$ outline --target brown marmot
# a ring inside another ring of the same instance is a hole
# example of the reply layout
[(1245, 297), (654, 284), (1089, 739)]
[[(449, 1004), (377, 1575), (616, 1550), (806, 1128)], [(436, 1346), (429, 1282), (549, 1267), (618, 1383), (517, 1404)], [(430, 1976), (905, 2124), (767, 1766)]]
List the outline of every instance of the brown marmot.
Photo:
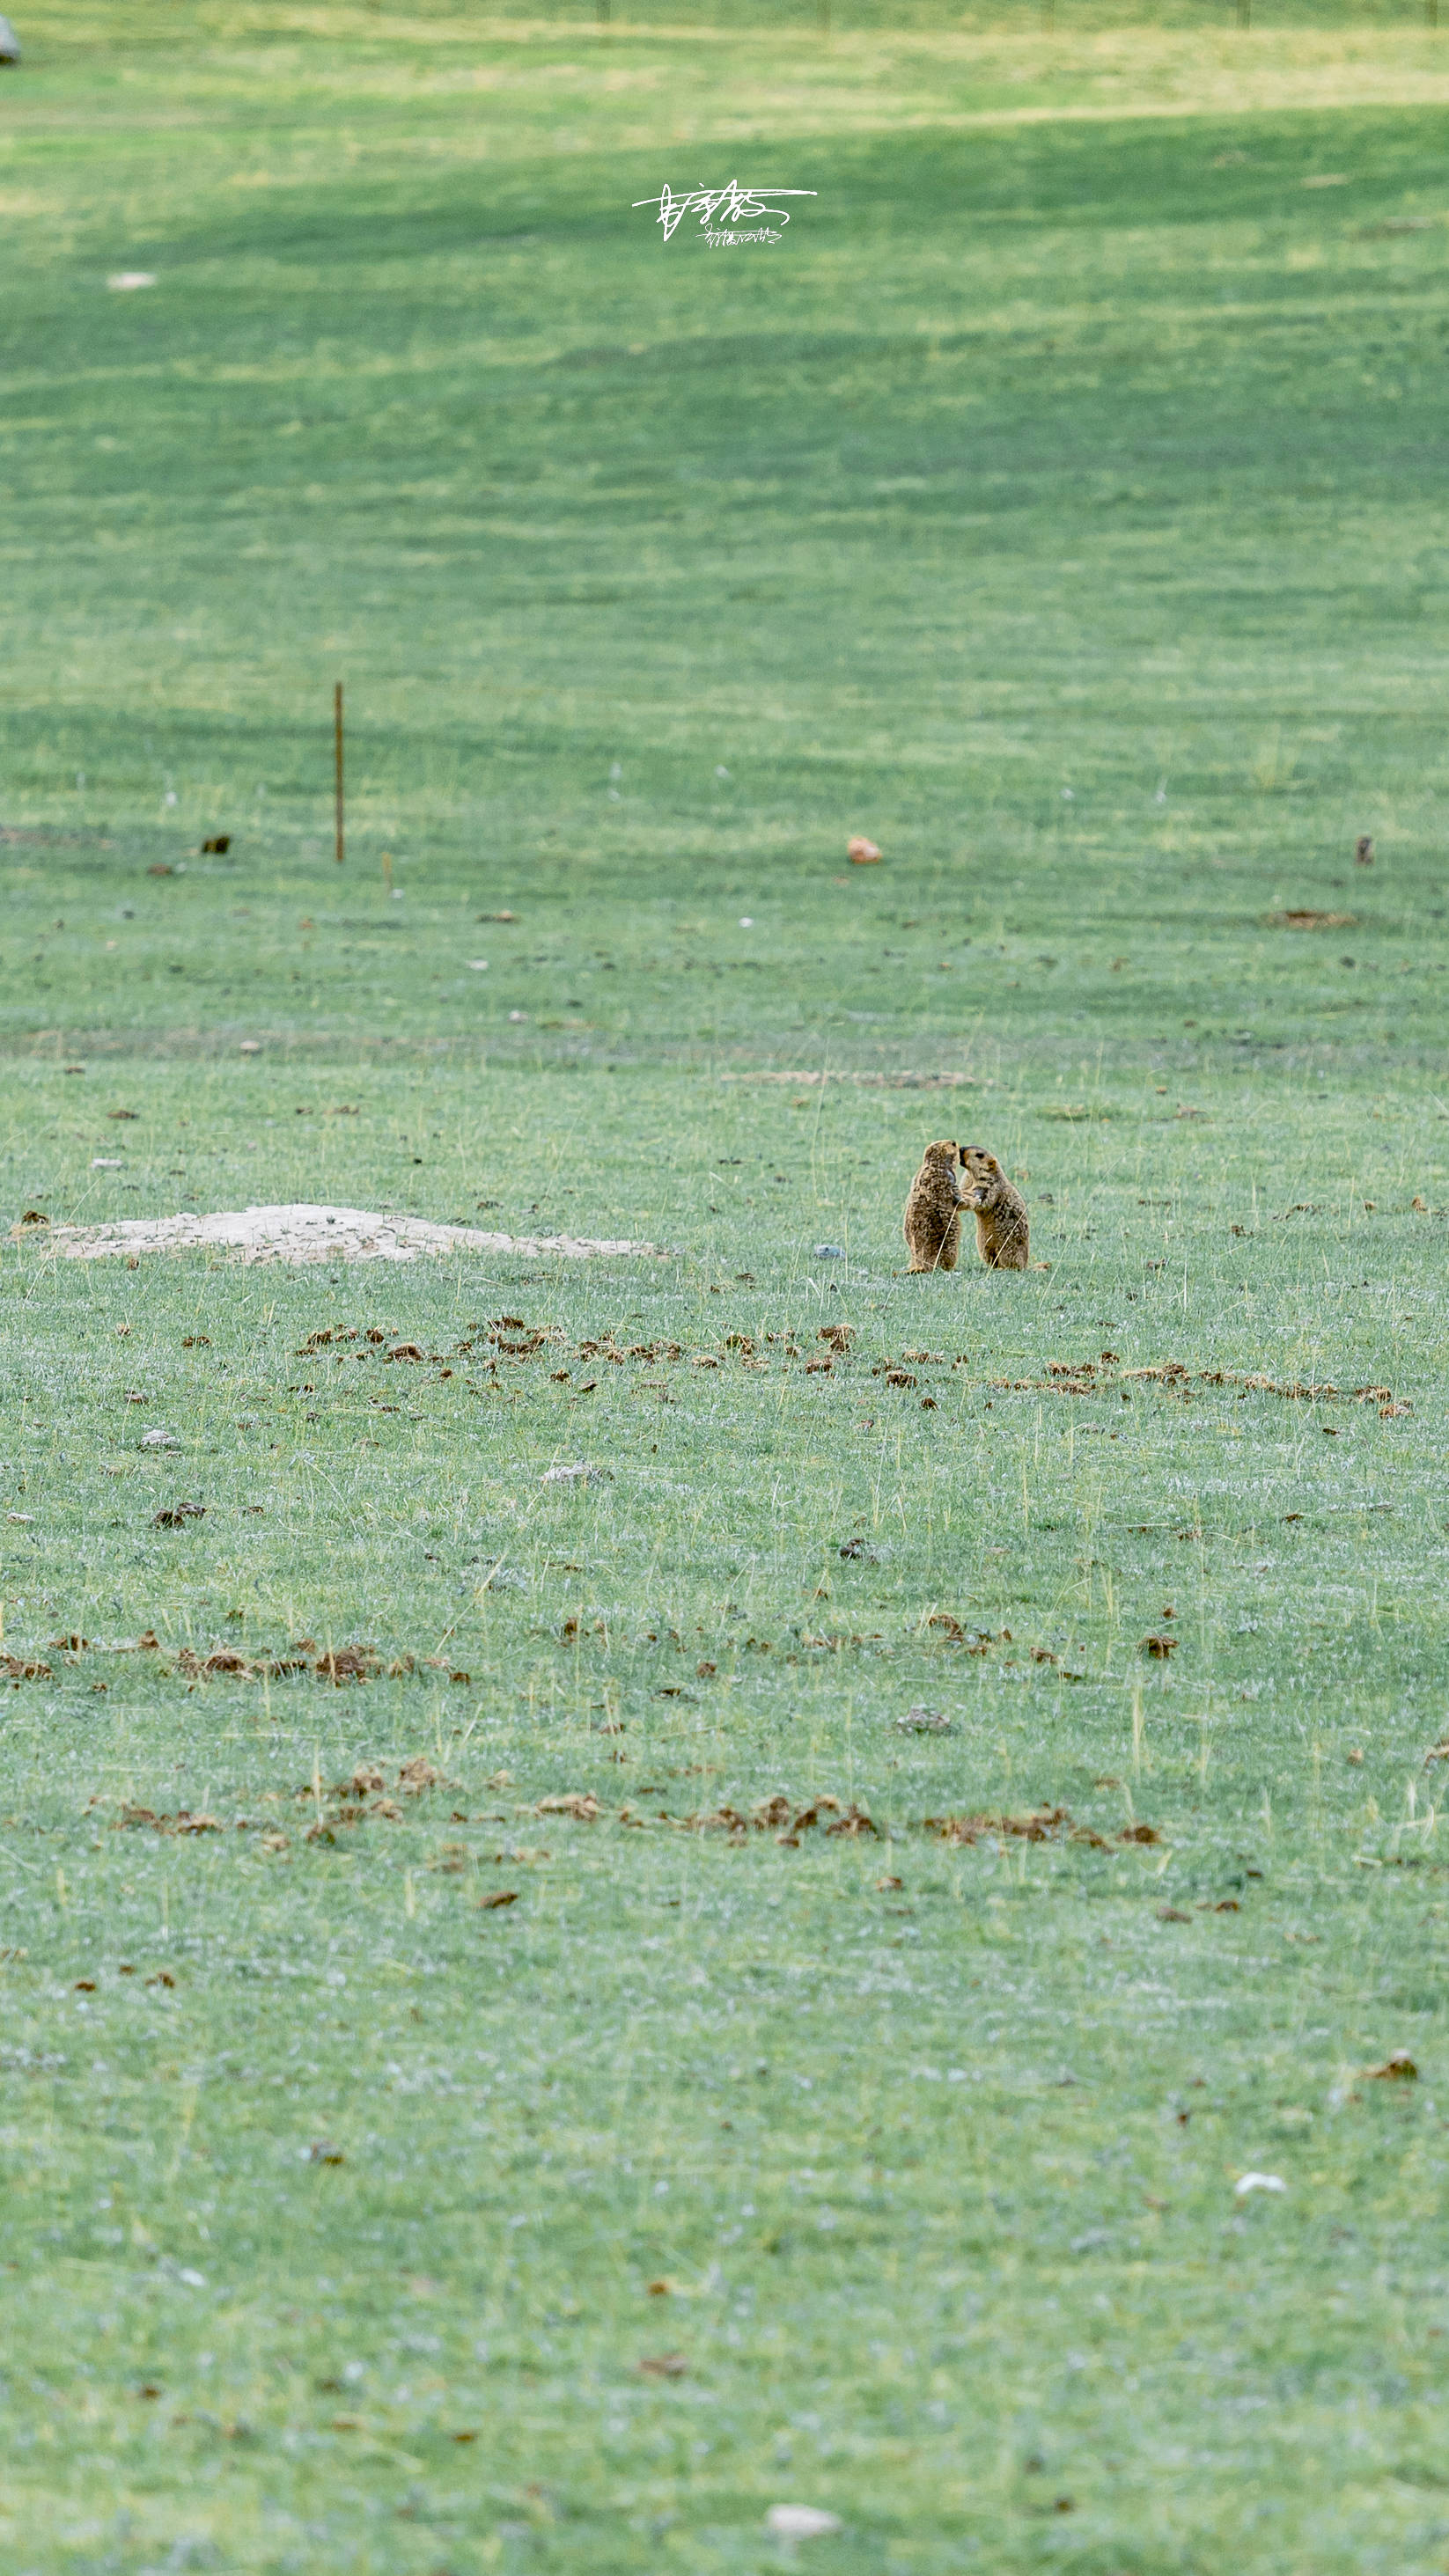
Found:
[(928, 1144), (909, 1193), (904, 1216), (903, 1234), (910, 1253), (909, 1272), (953, 1271), (958, 1261), (961, 1208), (968, 1198), (970, 1179), (962, 1167), (961, 1150), (955, 1141), (938, 1141)]
[(960, 1151), (969, 1185), (966, 1203), (975, 1211), (978, 1253), (984, 1264), (996, 1268), (1023, 1270), (1029, 1268), (1029, 1222), (1026, 1204), (1021, 1194), (1005, 1175), (997, 1158), (982, 1148), (967, 1146)]

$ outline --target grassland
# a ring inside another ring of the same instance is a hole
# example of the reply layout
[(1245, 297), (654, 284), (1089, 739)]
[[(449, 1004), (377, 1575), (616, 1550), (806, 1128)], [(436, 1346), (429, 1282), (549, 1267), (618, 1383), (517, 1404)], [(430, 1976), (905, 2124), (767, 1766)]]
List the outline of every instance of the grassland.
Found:
[[(1407, 12), (1252, 31), (1091, 10), (1049, 35), (1032, 12), (814, 34), (272, 7), (57, 4), (0, 97), (4, 1208), (63, 1222), (300, 1197), (657, 1241), (659, 1260), (284, 1270), (54, 1261), (31, 1225), (0, 1256), (4, 1442), (0, 2131), (6, 2307), (0, 2557), (27, 2576), (181, 2568), (406, 2576), (765, 2576), (771, 2502), (817, 2502), (842, 2518), (800, 2561), (868, 2576), (1344, 2576), (1444, 2569), (1444, 1866), (1435, 1831), (1445, 1710), (1444, 427), (1447, 56)], [(1037, 1271), (905, 1281), (896, 1213), (925, 1135), (992, 1142), (1031, 1196)], [(820, 195), (765, 254), (661, 243), (634, 198), (760, 170)], [(350, 706), (350, 858), (331, 862), (330, 696)]]

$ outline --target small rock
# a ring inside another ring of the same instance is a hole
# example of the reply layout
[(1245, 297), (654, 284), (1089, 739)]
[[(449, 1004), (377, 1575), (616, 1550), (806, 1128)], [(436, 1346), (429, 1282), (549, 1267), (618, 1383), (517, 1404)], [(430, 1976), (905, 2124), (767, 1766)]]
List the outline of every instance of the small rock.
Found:
[(897, 1731), (920, 1734), (949, 1734), (952, 1730), (952, 1720), (945, 1714), (918, 1704), (894, 1720)]
[(814, 1249), (814, 1255), (817, 1259), (844, 1260), (847, 1256), (844, 1248), (830, 1243), (820, 1243)]
[(175, 1434), (163, 1428), (152, 1428), (143, 1433), (137, 1445), (142, 1449), (161, 1449), (174, 1450), (180, 1448), (180, 1443)]
[(612, 1480), (612, 1472), (583, 1462), (567, 1465), (557, 1465), (546, 1471), (542, 1479), (545, 1484), (588, 1485)]
[(1285, 2194), (1288, 2188), (1284, 2179), (1278, 2176), (1254, 2171), (1250, 2171), (1241, 2176), (1235, 2185), (1235, 2198), (1242, 2199), (1260, 2192), (1275, 2194)]
[(17, 35), (9, 19), (0, 15), (0, 63), (17, 64), (22, 60), (21, 46)]
[(775, 2536), (790, 2539), (806, 2539), (831, 2535), (840, 2532), (842, 2525), (840, 2517), (827, 2510), (806, 2505), (783, 2503), (770, 2506), (765, 2518), (766, 2529)]

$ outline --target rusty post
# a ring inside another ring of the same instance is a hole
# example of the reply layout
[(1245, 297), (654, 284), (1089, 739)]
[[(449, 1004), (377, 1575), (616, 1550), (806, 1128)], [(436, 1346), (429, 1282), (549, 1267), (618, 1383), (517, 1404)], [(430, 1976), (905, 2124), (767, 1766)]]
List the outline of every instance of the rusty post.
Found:
[(337, 864), (342, 865), (345, 859), (343, 685), (339, 680), (334, 689), (335, 784), (335, 856)]

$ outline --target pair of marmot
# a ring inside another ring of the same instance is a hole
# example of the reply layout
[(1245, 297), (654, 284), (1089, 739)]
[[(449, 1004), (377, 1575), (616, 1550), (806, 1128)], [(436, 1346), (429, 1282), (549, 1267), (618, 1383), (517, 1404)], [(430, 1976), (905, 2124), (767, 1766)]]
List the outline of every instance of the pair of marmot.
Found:
[(958, 1259), (961, 1210), (969, 1207), (975, 1214), (980, 1260), (992, 1268), (1024, 1270), (1029, 1266), (1029, 1223), (1025, 1200), (1005, 1175), (997, 1157), (981, 1148), (939, 1140), (928, 1145), (907, 1199), (903, 1229), (912, 1273), (954, 1269)]

